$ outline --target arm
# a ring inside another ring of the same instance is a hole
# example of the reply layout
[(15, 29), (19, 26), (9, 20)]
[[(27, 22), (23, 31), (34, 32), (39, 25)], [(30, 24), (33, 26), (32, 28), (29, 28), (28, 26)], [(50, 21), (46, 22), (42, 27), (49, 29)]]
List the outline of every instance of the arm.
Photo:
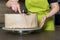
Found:
[(59, 6), (57, 2), (53, 3), (51, 3), (51, 9), (52, 7), (51, 11), (45, 16), (48, 18), (56, 14), (59, 10)]
[(53, 3), (51, 3), (51, 8), (52, 8), (50, 12), (42, 18), (42, 20), (39, 26), (42, 27), (43, 27), (43, 24), (44, 26), (46, 19), (47, 21), (47, 18), (51, 17), (56, 14), (59, 10), (59, 6), (57, 2)]
[(8, 0), (6, 4), (6, 6), (10, 8), (11, 7), (13, 11), (21, 13), (20, 6), (21, 5), (17, 2), (20, 0)]

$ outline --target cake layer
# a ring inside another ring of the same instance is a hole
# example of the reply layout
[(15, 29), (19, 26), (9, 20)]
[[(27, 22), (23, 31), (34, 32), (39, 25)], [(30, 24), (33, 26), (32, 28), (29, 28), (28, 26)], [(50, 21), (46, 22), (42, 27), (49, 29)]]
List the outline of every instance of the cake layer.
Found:
[(8, 28), (36, 28), (37, 26), (37, 15), (35, 14), (28, 15), (24, 14), (5, 14), (5, 27)]

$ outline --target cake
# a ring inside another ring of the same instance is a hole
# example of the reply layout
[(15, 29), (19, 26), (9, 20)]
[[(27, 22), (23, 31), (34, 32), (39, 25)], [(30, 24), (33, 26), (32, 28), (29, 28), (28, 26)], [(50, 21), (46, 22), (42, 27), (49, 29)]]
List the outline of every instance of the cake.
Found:
[(5, 14), (5, 28), (36, 28), (38, 26), (37, 23), (37, 15), (35, 14), (28, 15), (24, 14)]

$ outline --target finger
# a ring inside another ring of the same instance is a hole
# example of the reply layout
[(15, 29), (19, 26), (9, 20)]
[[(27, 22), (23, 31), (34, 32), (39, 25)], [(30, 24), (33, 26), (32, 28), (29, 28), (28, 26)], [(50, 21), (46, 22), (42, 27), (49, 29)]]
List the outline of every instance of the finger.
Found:
[(17, 7), (19, 8), (17, 8), (19, 13), (21, 13), (20, 6)]
[(18, 7), (15, 7), (15, 11), (16, 13), (18, 9), (16, 8)]
[(45, 22), (41, 22), (40, 25), (40, 27), (43, 27), (44, 23)]
[(42, 24), (41, 23), (40, 28), (42, 28), (44, 24)]
[(41, 23), (40, 26), (41, 28), (43, 25), (43, 23)]
[(16, 12), (17, 12), (17, 7), (12, 7), (12, 10)]

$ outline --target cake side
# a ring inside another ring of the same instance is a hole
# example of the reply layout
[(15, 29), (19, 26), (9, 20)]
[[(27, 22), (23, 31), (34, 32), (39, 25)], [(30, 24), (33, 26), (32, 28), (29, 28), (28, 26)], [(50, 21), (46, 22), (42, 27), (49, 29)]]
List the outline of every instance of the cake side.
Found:
[(5, 14), (5, 28), (37, 28), (38, 27), (37, 22), (37, 16), (35, 15), (30, 15), (20, 14), (22, 15), (18, 14)]

